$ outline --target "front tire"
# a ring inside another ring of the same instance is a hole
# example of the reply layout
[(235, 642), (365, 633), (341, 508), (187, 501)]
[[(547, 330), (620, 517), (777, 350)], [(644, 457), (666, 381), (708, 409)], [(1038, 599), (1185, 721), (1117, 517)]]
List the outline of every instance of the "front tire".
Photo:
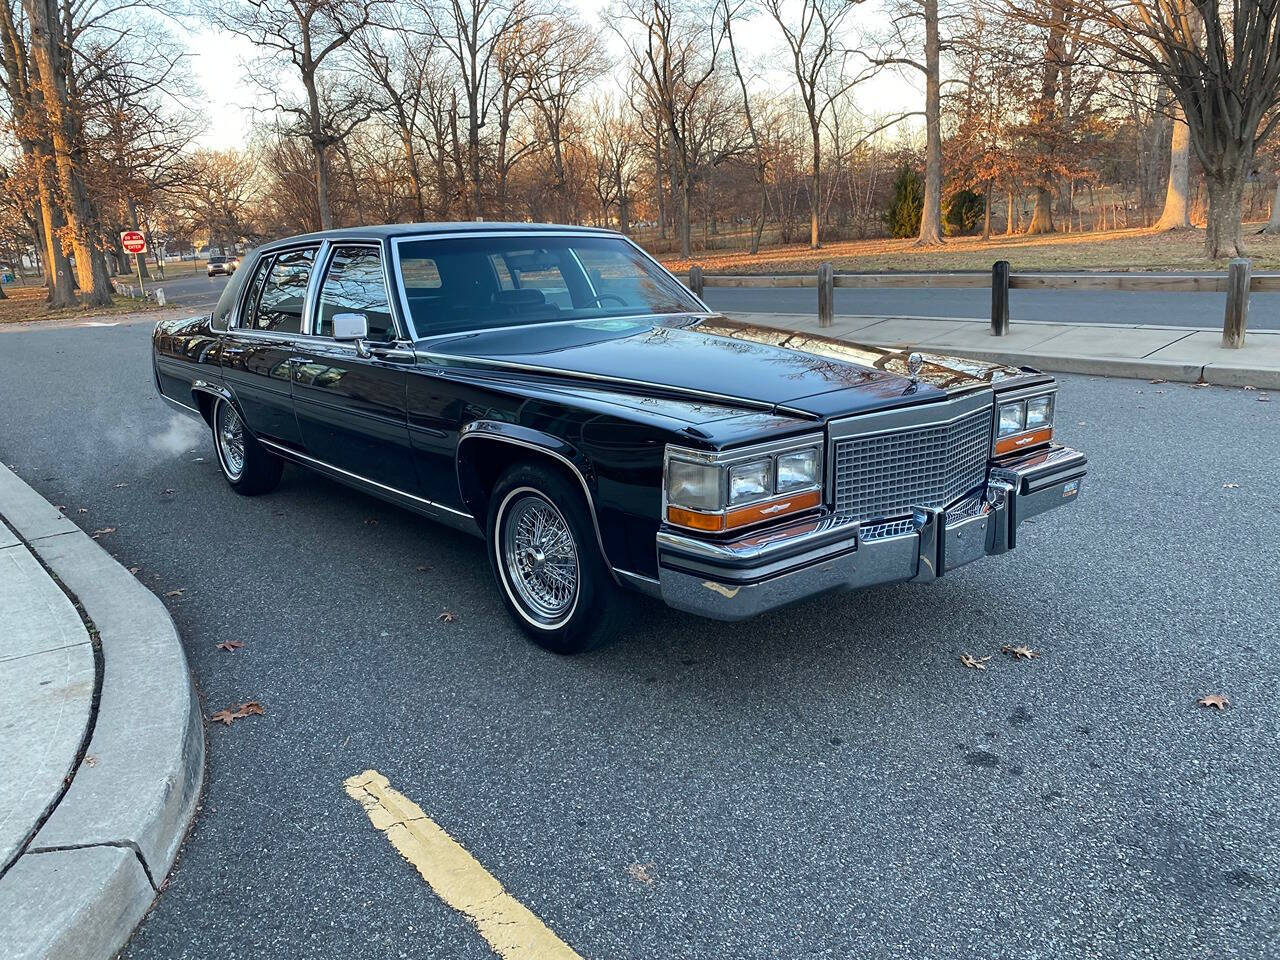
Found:
[(211, 420), (215, 446), (220, 466), (227, 482), (235, 491), (244, 495), (257, 495), (269, 492), (278, 485), (283, 469), (282, 461), (267, 451), (248, 430), (234, 405), (220, 397), (216, 401)]
[(616, 638), (624, 598), (612, 577), (599, 548), (592, 519), (582, 492), (558, 471), (531, 464), (519, 464), (508, 470), (494, 487), (488, 512), (487, 539), (491, 566), (504, 603), (510, 615), (534, 643), (557, 654), (573, 655), (602, 646)]

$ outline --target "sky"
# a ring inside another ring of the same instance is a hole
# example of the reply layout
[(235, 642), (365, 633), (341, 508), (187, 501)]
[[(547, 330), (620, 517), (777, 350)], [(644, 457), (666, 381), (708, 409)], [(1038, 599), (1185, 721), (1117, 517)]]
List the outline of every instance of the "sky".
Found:
[[(255, 119), (266, 117), (271, 102), (247, 79), (243, 64), (255, 57), (255, 47), (242, 37), (213, 31), (188, 31), (186, 41), (192, 53), (192, 78), (205, 95), (204, 102), (208, 109), (208, 123), (198, 140), (199, 146), (211, 149), (230, 149), (244, 147)], [(923, 108), (923, 87), (915, 76), (886, 71), (864, 84), (856, 100), (864, 111), (882, 116)], [(772, 20), (762, 15), (734, 32), (740, 54), (747, 61), (786, 63), (786, 59), (775, 55), (781, 52), (782, 41)], [(605, 38), (614, 57), (622, 53), (621, 43), (613, 32), (605, 28), (602, 20), (603, 6), (590, 0), (573, 0), (582, 18)], [(788, 83), (788, 74), (775, 70), (777, 75), (764, 77), (771, 87), (780, 88)], [(612, 88), (617, 81), (607, 74), (600, 82), (602, 89)]]

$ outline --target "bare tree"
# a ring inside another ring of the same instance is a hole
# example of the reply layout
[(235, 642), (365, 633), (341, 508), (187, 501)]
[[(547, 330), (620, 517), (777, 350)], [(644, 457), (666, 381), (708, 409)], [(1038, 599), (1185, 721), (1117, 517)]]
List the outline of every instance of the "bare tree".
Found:
[[(1280, 121), (1280, 112), (1275, 109), (1280, 99), (1280, 4), (1272, 0), (1239, 0), (1229, 9), (1209, 0), (1192, 0), (1199, 17), (1189, 15), (1185, 6), (1162, 0), (1082, 0), (1095, 32), (1095, 42), (1109, 47), (1135, 67), (1159, 77), (1171, 89), (1184, 114), (1192, 146), (1204, 172), (1210, 202), (1204, 254), (1211, 259), (1244, 255), (1241, 226), (1244, 187), (1256, 153)], [(1199, 33), (1199, 23), (1203, 23), (1203, 41)]]
[[(321, 229), (333, 227), (330, 194), (330, 151), (374, 113), (376, 106), (367, 89), (334, 65), (354, 38), (373, 23), (377, 10), (388, 0), (231, 0), (213, 7), (215, 19), (224, 29), (248, 39), (265, 52), (254, 66), (254, 80), (276, 98), (276, 109), (294, 118), (295, 130), (307, 140), (312, 152), (316, 198)], [(302, 103), (281, 102), (278, 96), (278, 71), (281, 58), (291, 66), (303, 90)]]
[(791, 64), (807, 117), (811, 141), (811, 219), (810, 246), (815, 249), (820, 246), (820, 205), (822, 194), (821, 170), (822, 160), (821, 133), (824, 117), (835, 101), (868, 75), (866, 71), (850, 75), (846, 69), (851, 52), (840, 35), (846, 18), (856, 4), (847, 0), (801, 0), (798, 18), (793, 21), (789, 14), (790, 5), (780, 0), (763, 0), (763, 6), (779, 27), (790, 55)]

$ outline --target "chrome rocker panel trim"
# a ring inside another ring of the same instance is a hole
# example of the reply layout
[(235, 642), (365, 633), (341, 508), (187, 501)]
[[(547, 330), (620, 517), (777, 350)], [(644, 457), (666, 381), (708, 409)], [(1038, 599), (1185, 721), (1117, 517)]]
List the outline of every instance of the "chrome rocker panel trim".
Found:
[(1003, 554), (1015, 546), (1017, 525), (1024, 520), (1077, 499), (1087, 471), (1085, 455), (1060, 446), (990, 469), (987, 483), (944, 509), (918, 509), (900, 522), (864, 526), (839, 516), (798, 522), (781, 529), (725, 543), (700, 540), (665, 529), (658, 534), (659, 583), (662, 599), (673, 608), (718, 620), (742, 620), (829, 591), (909, 581), (928, 582), (984, 556)]
[(362, 490), (440, 522), (453, 528), (480, 537), (484, 535), (472, 515), (381, 483), (307, 455), (291, 448), (265, 438), (257, 438), (258, 442), (283, 458), (315, 470), (333, 479)]

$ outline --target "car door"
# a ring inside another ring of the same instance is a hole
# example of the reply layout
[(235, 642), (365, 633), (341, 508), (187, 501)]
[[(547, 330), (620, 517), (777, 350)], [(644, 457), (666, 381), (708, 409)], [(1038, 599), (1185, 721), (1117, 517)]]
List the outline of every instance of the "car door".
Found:
[[(390, 305), (381, 246), (376, 242), (333, 242), (329, 247), (317, 288), (310, 334), (297, 342), (292, 368), (294, 407), (306, 454), (323, 463), (387, 487), (417, 495), (419, 486), (410, 448), (406, 409), (407, 381), (415, 354), (403, 341)], [(333, 340), (333, 316), (345, 313), (363, 314), (368, 324), (368, 339), (359, 344)]]
[(291, 368), (301, 336), (307, 298), (319, 245), (308, 245), (261, 255), (246, 290), (235, 325), (230, 331), (222, 356), (224, 380), (237, 398), (249, 430), (257, 436), (293, 447), (302, 445), (292, 401)]

